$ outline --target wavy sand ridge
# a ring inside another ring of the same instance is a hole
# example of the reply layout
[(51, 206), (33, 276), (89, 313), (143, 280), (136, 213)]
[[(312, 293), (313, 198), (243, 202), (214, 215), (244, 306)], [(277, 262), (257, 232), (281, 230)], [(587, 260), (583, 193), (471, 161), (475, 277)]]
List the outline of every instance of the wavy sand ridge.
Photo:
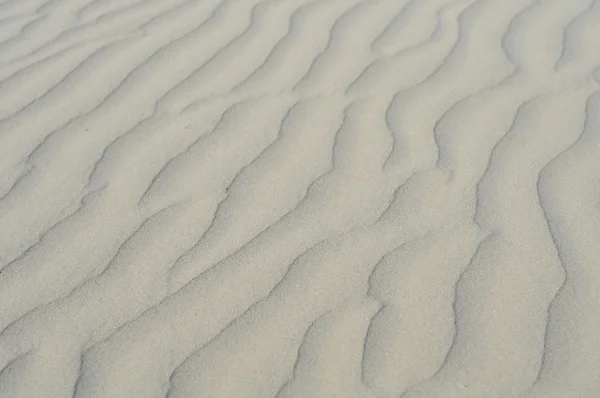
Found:
[(0, 17), (0, 396), (5, 397), (565, 397), (600, 397), (600, 288), (600, 1), (437, 0), (1, 0)]

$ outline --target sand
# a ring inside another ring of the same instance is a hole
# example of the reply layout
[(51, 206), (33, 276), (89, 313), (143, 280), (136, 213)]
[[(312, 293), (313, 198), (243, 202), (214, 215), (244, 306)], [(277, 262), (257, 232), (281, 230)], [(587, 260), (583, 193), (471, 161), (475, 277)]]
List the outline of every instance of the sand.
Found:
[(599, 0), (0, 0), (0, 397), (93, 397), (324, 397), (600, 398), (600, 24)]

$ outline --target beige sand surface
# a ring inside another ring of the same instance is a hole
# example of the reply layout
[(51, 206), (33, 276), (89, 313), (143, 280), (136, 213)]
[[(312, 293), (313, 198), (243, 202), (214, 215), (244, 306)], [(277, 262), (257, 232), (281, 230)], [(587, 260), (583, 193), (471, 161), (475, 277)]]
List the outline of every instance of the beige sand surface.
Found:
[(600, 0), (0, 0), (0, 398), (244, 397), (600, 398)]

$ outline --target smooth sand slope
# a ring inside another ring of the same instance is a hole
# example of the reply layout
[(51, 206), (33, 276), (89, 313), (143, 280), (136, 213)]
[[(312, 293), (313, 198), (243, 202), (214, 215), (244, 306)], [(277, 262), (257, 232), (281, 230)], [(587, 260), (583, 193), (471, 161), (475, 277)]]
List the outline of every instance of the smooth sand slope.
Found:
[(600, 398), (600, 1), (578, 0), (0, 0), (0, 397), (174, 397), (339, 397)]

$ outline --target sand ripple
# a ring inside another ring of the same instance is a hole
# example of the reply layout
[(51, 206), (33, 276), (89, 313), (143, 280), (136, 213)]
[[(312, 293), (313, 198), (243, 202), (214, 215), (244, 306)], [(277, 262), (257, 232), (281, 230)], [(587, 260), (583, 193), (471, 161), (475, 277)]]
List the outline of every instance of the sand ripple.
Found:
[(600, 272), (600, 0), (0, 0), (0, 397), (471, 397), (600, 397)]

